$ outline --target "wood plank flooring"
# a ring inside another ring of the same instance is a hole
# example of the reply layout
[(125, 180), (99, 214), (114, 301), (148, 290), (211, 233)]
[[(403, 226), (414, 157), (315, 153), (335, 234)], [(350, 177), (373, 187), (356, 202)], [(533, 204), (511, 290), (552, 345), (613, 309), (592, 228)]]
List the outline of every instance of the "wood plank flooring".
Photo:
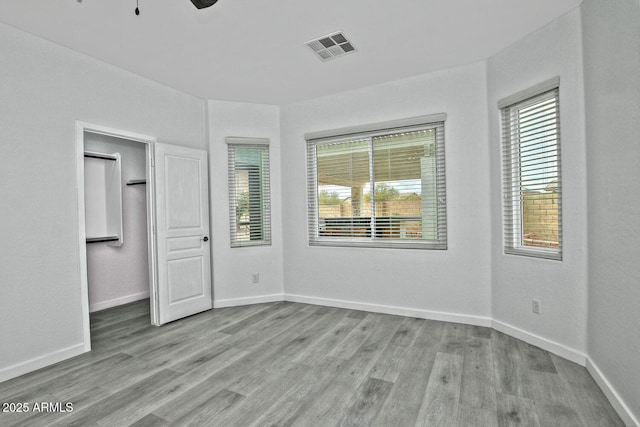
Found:
[[(159, 327), (150, 326), (148, 300), (142, 301), (92, 314), (92, 352), (0, 384), (0, 402), (29, 403), (29, 413), (0, 413), (0, 426), (274, 426), (585, 426), (620, 426), (624, 425), (585, 368), (489, 328), (286, 302), (217, 309)], [(33, 412), (33, 404), (43, 402), (73, 403), (72, 412)]]

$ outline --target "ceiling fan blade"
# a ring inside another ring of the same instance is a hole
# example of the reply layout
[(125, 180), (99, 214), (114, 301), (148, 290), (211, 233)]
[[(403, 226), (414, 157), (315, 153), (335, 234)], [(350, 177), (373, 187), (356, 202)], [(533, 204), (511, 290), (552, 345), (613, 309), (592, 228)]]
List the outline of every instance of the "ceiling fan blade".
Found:
[(191, 0), (195, 7), (199, 9), (206, 8), (214, 5), (218, 0)]

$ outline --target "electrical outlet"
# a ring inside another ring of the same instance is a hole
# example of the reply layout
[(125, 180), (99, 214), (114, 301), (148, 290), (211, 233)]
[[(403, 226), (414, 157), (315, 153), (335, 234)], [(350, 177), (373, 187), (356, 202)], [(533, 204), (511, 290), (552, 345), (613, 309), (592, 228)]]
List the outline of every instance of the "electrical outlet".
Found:
[(540, 314), (541, 312), (541, 301), (538, 299), (533, 299), (532, 302), (532, 312), (536, 314)]
[(260, 282), (260, 274), (258, 273), (252, 273), (252, 283), (255, 284), (259, 284)]

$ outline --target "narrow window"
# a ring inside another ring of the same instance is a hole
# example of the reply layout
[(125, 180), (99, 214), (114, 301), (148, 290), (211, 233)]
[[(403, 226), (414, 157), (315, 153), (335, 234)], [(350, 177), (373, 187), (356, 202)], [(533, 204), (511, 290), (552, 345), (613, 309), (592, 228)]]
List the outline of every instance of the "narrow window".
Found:
[(503, 165), (504, 237), (505, 253), (562, 260), (562, 197), (560, 151), (559, 99), (558, 80), (554, 79), (534, 88), (500, 102), (502, 119)]
[(229, 202), (231, 247), (271, 245), (270, 202), (269, 153), (268, 140), (251, 138), (227, 138), (229, 167)]
[(437, 249), (446, 249), (446, 219), (444, 157), (444, 115), (438, 115), (328, 132), (336, 135), (308, 135), (309, 238), (312, 245)]

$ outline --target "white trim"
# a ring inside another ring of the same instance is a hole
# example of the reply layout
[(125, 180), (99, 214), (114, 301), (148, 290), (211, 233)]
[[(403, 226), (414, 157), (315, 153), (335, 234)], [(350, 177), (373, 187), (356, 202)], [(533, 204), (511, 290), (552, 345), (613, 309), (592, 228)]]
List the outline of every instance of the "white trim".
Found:
[(587, 356), (579, 350), (572, 348), (529, 332), (503, 322), (493, 319), (492, 322), (492, 326), (494, 329), (538, 347), (549, 352), (583, 366), (585, 366)]
[[(80, 278), (81, 308), (83, 327), (83, 352), (91, 351), (91, 346), (88, 287), (86, 244), (84, 183), (84, 132), (110, 136), (145, 143), (147, 156), (146, 168), (147, 182), (147, 221), (149, 244), (149, 267), (150, 289), (154, 289), (156, 285), (155, 247), (153, 240), (152, 228), (155, 224), (155, 218), (152, 201), (154, 185), (153, 175), (151, 171), (152, 153), (151, 146), (156, 142), (157, 138), (140, 134), (88, 123), (76, 120), (76, 171), (78, 222), (78, 237)], [(154, 312), (154, 304), (152, 304), (152, 317)]]
[(150, 295), (150, 291), (146, 291), (137, 293), (118, 298), (113, 299), (93, 304), (90, 304), (89, 311), (91, 313), (102, 310), (133, 302), (148, 298)]
[(226, 145), (252, 145), (269, 146), (271, 141), (267, 138), (260, 138), (238, 137), (234, 137), (230, 136), (225, 138)]
[(428, 125), (446, 121), (447, 113), (439, 113), (437, 114), (427, 115), (381, 122), (329, 130), (306, 133), (304, 137), (306, 141), (344, 136), (369, 132), (376, 132), (398, 128), (402, 128), (414, 126)]
[(0, 383), (27, 373), (46, 367), (81, 354), (85, 352), (84, 347), (84, 342), (76, 345), (62, 349), (7, 367), (0, 370)]
[(554, 89), (559, 88), (560, 81), (560, 77), (557, 76), (514, 94), (501, 99), (498, 102), (498, 108), (501, 109), (526, 100), (533, 97)]
[(587, 357), (586, 364), (586, 368), (605, 395), (614, 409), (624, 422), (626, 426), (631, 427), (633, 426), (640, 427), (640, 421), (633, 413), (630, 407), (625, 402), (595, 363), (591, 358)]
[(227, 299), (223, 299), (215, 300), (214, 298), (213, 307), (216, 308), (233, 307), (238, 306), (274, 302), (278, 302), (285, 301), (283, 294), (279, 293), (279, 294), (264, 295), (258, 296), (247, 297)]
[(134, 141), (145, 143), (150, 143), (158, 141), (156, 137), (141, 134), (118, 129), (89, 123), (80, 121), (77, 121), (77, 128), (83, 132), (86, 131), (91, 133), (98, 134)]
[(366, 311), (425, 319), (458, 323), (487, 327), (491, 327), (491, 319), (488, 317), (469, 315), (462, 315), (453, 313), (425, 310), (421, 309), (359, 302), (306, 296), (291, 294), (284, 294), (284, 300), (287, 301), (334, 307)]
[(77, 196), (78, 223), (79, 231), (78, 236), (80, 281), (81, 303), (81, 308), (83, 327), (83, 351), (87, 352), (91, 350), (89, 311), (88, 282), (87, 264), (86, 243), (86, 233), (84, 175), (84, 136), (85, 124), (78, 121), (76, 124), (76, 181), (78, 193)]
[(149, 275), (150, 299), (151, 323), (154, 325), (158, 325), (159, 320), (157, 290), (158, 285), (157, 278), (157, 262), (156, 221), (156, 203), (155, 199), (156, 195), (155, 168), (155, 143), (158, 142), (154, 140), (153, 142), (147, 143), (145, 148), (146, 160), (145, 170), (146, 184), (147, 222), (147, 237), (148, 253)]

